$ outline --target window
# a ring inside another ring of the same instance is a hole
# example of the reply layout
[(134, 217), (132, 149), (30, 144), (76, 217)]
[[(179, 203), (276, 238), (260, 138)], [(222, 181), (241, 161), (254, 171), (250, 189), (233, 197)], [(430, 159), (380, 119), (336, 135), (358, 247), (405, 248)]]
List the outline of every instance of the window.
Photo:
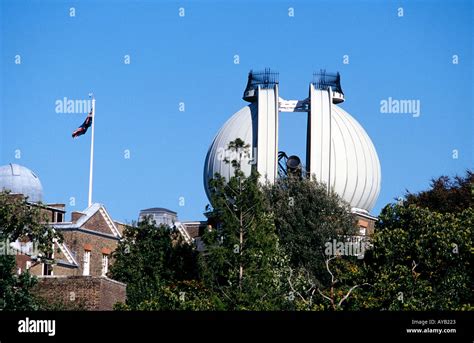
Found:
[(43, 276), (46, 276), (53, 275), (52, 265), (48, 263), (43, 263)]
[(91, 252), (86, 250), (85, 252), (84, 250), (83, 263), (83, 275), (86, 276), (90, 275), (90, 256)]
[(47, 255), (46, 253), (46, 263), (43, 263), (43, 271), (42, 269), (43, 276), (46, 276), (53, 275), (53, 268), (52, 261), (54, 257), (52, 253), (48, 253)]
[(31, 267), (32, 263), (31, 261), (26, 261), (26, 268), (28, 271)]
[(359, 227), (359, 234), (362, 236), (366, 236), (366, 231), (367, 231), (365, 227)]
[(52, 222), (63, 222), (63, 220), (64, 216), (62, 212), (60, 212), (52, 211), (51, 214)]
[(106, 275), (108, 271), (108, 256), (107, 254), (103, 254), (102, 257), (102, 276), (106, 276)]

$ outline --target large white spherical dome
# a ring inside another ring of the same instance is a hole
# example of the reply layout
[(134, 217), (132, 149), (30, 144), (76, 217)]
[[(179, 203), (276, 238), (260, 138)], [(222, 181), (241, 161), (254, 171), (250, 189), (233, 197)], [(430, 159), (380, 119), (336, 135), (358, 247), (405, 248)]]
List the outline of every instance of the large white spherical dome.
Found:
[[(345, 200), (355, 209), (361, 209), (369, 212), (374, 206), (380, 191), (381, 176), (380, 163), (376, 151), (370, 138), (358, 122), (344, 110), (336, 105), (332, 105), (332, 116), (333, 120), (332, 131), (331, 160), (331, 188)], [(256, 103), (244, 107), (233, 115), (224, 125), (217, 134), (207, 154), (204, 169), (204, 183), (206, 192), (209, 198), (208, 182), (216, 172), (228, 179), (233, 175), (233, 168), (219, 157), (222, 151), (226, 149), (229, 142), (239, 138), (251, 145), (252, 153), (256, 144), (256, 132), (257, 110)], [(245, 174), (250, 175), (251, 165), (244, 163), (241, 168)]]
[(42, 201), (43, 195), (43, 191), (41, 183), (38, 177), (29, 169), (17, 164), (7, 164), (9, 165), (0, 166), (0, 190), (8, 190), (14, 194), (21, 194), (28, 197), (28, 201), (33, 202), (38, 202)]
[(331, 178), (331, 188), (350, 204), (353, 208), (366, 210), (370, 212), (377, 200), (380, 191), (381, 177), (381, 168), (377, 153), (373, 144), (367, 133), (357, 121), (349, 114), (341, 108), (336, 105), (332, 105), (332, 116), (333, 120), (332, 131), (331, 158), (331, 173), (335, 176)]
[[(209, 186), (208, 182), (217, 173), (229, 180), (234, 173), (234, 169), (231, 165), (224, 162), (222, 156), (222, 152), (227, 149), (228, 143), (238, 138), (242, 139), (246, 144), (250, 144), (252, 153), (256, 143), (256, 132), (257, 126), (252, 124), (257, 121), (257, 104), (255, 103), (244, 107), (233, 115), (224, 125), (215, 137), (206, 157), (203, 176), (205, 192), (210, 200)], [(247, 163), (243, 163), (241, 167), (242, 171), (248, 176), (251, 172), (251, 165)]]

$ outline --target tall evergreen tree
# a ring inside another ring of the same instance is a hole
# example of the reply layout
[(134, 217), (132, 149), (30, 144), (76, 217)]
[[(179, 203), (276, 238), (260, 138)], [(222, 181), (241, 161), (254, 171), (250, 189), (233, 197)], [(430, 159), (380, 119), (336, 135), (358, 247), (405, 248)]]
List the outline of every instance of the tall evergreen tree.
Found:
[(266, 208), (264, 196), (262, 192), (257, 171), (253, 168), (250, 176), (246, 177), (241, 168), (249, 156), (249, 147), (239, 138), (229, 144), (228, 149), (232, 158), (224, 161), (232, 165), (235, 174), (228, 180), (217, 174), (210, 182), (212, 210), (207, 213), (208, 219), (216, 225), (204, 235), (203, 239), (206, 246), (206, 251), (201, 257), (201, 269), (205, 284), (218, 294), (228, 310), (269, 310), (281, 308), (282, 304), (285, 300), (285, 294), (286, 290), (282, 275), (285, 270), (285, 259), (279, 246), (278, 237), (275, 231), (274, 220), (272, 215)]

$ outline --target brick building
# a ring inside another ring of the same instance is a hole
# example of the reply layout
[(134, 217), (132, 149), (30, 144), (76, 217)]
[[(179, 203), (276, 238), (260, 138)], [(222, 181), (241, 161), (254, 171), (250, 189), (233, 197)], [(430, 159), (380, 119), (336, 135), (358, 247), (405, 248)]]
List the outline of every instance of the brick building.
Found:
[(57, 303), (62, 303), (67, 307), (77, 307), (92, 310), (111, 310), (115, 302), (124, 302), (126, 285), (110, 279), (107, 275), (112, 259), (111, 254), (116, 248), (122, 236), (124, 225), (112, 220), (105, 207), (101, 204), (95, 203), (82, 212), (72, 212), (70, 222), (62, 221), (65, 217), (64, 205), (58, 204), (42, 206), (42, 211), (49, 211), (51, 220), (50, 224), (54, 230), (62, 234), (63, 242), (54, 241), (53, 264), (42, 263), (33, 255), (17, 255), (17, 267), (19, 272), (26, 269), (39, 278), (39, 282), (35, 290), (38, 295), (50, 302)]
[(53, 256), (49, 256), (53, 263), (45, 263), (38, 257), (41, 252), (35, 251), (34, 246), (31, 242), (22, 242), (18, 241), (11, 243), (11, 247), (18, 252), (16, 256), (17, 273), (21, 273), (27, 270), (33, 275), (37, 276), (40, 280), (33, 291), (49, 303), (61, 305), (65, 308), (79, 308), (93, 310), (111, 310), (116, 302), (125, 302), (126, 290), (126, 285), (107, 277), (109, 268), (113, 262), (111, 257), (121, 238), (125, 225), (113, 220), (103, 205), (96, 203), (81, 212), (71, 212), (71, 221), (65, 221), (66, 213), (64, 204), (42, 204), (42, 187), (38, 177), (31, 171), (25, 167), (13, 164), (0, 167), (0, 190), (7, 189), (11, 192), (11, 197), (26, 197), (29, 205), (39, 207), (43, 218), (56, 231), (62, 234), (63, 238), (62, 242), (53, 241)]

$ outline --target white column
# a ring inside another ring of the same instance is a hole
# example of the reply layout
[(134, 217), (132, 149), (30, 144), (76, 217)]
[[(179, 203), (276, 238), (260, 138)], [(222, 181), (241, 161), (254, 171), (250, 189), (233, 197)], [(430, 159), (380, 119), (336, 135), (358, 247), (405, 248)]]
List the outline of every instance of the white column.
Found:
[(330, 165), (331, 161), (331, 106), (332, 102), (331, 95), (331, 90), (316, 90), (313, 84), (310, 84), (310, 112), (308, 113), (307, 136), (307, 168), (312, 178), (315, 177), (317, 182), (325, 182), (328, 186), (328, 191), (331, 177)]
[(276, 86), (271, 89), (263, 89), (259, 87), (258, 92), (258, 119), (257, 142), (257, 169), (261, 176), (263, 183), (267, 181), (271, 183), (275, 181), (277, 174), (278, 136), (278, 87)]

